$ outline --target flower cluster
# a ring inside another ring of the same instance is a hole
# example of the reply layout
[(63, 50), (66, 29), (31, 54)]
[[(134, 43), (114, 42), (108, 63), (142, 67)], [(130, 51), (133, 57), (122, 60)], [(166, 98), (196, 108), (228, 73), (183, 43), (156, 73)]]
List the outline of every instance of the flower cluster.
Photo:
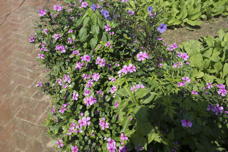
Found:
[(207, 108), (207, 111), (211, 111), (215, 113), (213, 114), (219, 115), (217, 114), (222, 114), (224, 111), (224, 107), (219, 105), (219, 104), (214, 105), (210, 104), (209, 104)]
[(118, 72), (119, 75), (131, 73), (136, 72), (136, 66), (132, 65), (134, 64), (130, 64), (128, 65), (124, 65), (122, 69)]
[(182, 87), (186, 85), (186, 84), (191, 82), (191, 79), (188, 77), (182, 77), (182, 81), (180, 83), (179, 81), (177, 85), (179, 86), (177, 87)]
[(188, 120), (181, 120), (181, 125), (186, 128), (191, 128), (192, 126), (192, 122)]
[(102, 118), (99, 120), (99, 124), (101, 128), (101, 130), (106, 130), (104, 129), (109, 128), (109, 123), (105, 121), (105, 118)]

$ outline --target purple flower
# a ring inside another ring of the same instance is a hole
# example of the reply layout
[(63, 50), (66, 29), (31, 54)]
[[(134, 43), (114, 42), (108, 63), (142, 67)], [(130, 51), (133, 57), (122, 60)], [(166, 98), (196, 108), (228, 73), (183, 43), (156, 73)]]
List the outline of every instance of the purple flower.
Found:
[(135, 91), (141, 88), (145, 88), (146, 87), (142, 84), (138, 84), (133, 86), (129, 89), (132, 91)]
[(190, 83), (191, 81), (192, 80), (188, 77), (182, 77), (182, 80), (186, 83)]
[(104, 27), (106, 32), (111, 31), (111, 26), (107, 24), (106, 23), (105, 27)]
[(168, 51), (172, 51), (176, 49), (177, 48), (178, 48), (177, 44), (176, 43), (172, 43), (174, 44), (168, 45), (167, 49)]
[(79, 95), (75, 90), (72, 95), (72, 100), (76, 101), (77, 100), (78, 100)]
[(222, 114), (224, 111), (224, 107), (219, 105), (220, 104), (212, 105), (210, 104), (209, 106), (208, 104), (207, 111), (211, 111), (215, 113), (213, 114), (219, 115), (217, 114)]
[(182, 62), (176, 62), (178, 63), (174, 63), (172, 67), (175, 68), (180, 68), (184, 65), (183, 64)]
[(106, 60), (99, 57), (97, 57), (96, 62), (96, 64), (100, 66), (100, 67), (104, 67), (106, 63), (105, 61)]
[(100, 74), (99, 73), (95, 73), (92, 75), (92, 79), (95, 81), (98, 81), (100, 78)]
[(85, 126), (89, 126), (91, 122), (90, 121), (91, 118), (89, 117), (83, 117), (82, 119), (78, 120), (78, 122), (80, 126), (81, 127)]
[(77, 146), (72, 146), (71, 148), (71, 152), (78, 152), (79, 151)]
[(86, 2), (82, 2), (80, 8), (84, 8), (88, 7), (88, 3)]
[(59, 112), (63, 114), (67, 109), (68, 104), (63, 104), (59, 110)]
[(91, 91), (86, 89), (85, 88), (83, 95), (86, 96), (90, 95)]
[(75, 32), (71, 29), (67, 31), (69, 32), (67, 33), (71, 33)]
[(121, 2), (128, 2), (130, 0), (121, 0)]
[(225, 85), (223, 84), (217, 84), (216, 87), (220, 89), (225, 89)]
[(117, 101), (114, 103), (114, 107), (117, 108), (118, 108), (119, 104)]
[(86, 85), (85, 87), (87, 88), (91, 88), (92, 87), (94, 82), (92, 81), (94, 80), (89, 80)]
[(217, 91), (219, 95), (224, 96), (228, 95), (227, 94), (227, 90), (225, 89), (220, 89)]
[(76, 50), (72, 51), (73, 56), (74, 55), (78, 55), (76, 56), (80, 55), (80, 54), (79, 50)]
[(111, 152), (116, 152), (116, 144), (115, 140), (114, 140), (110, 138), (108, 138), (107, 141), (108, 141), (107, 146), (108, 151)]
[(137, 57), (138, 62), (139, 61), (143, 61), (147, 59), (149, 59), (149, 57), (148, 53), (144, 52), (139, 52), (136, 57)]
[(35, 36), (31, 36), (29, 39), (30, 44), (31, 43), (34, 43), (36, 39)]
[(157, 26), (157, 31), (161, 33), (164, 33), (167, 29), (167, 25), (165, 24), (160, 24), (158, 28)]
[(104, 17), (106, 19), (110, 19), (110, 16), (109, 11), (105, 10), (103, 10), (102, 8), (101, 13)]
[(177, 85), (179, 87), (185, 86), (185, 82), (178, 82)]
[(119, 148), (119, 152), (127, 152), (127, 147), (125, 146), (123, 146)]
[(48, 31), (48, 29), (44, 29), (42, 30), (44, 34), (48, 34), (49, 29)]
[(38, 82), (36, 85), (36, 87), (42, 87), (43, 85), (43, 83), (42, 82)]
[(66, 51), (65, 46), (61, 45), (57, 45), (55, 48), (55, 50), (62, 52), (60, 53), (65, 53)]
[(134, 15), (136, 13), (134, 11), (130, 10), (128, 10), (128, 14), (130, 15)]
[(187, 53), (183, 53), (179, 52), (178, 54), (177, 52), (177, 56), (180, 58), (181, 58), (186, 61), (186, 59), (187, 61), (189, 57)]
[(212, 83), (206, 83), (206, 87), (204, 88), (209, 89), (210, 89), (214, 86), (213, 85)]
[(106, 42), (105, 46), (111, 48), (112, 46), (111, 47), (111, 42), (107, 41), (109, 42)]
[(85, 64), (81, 62), (77, 62), (75, 66), (75, 70), (76, 69), (80, 70), (84, 65)]
[(64, 8), (60, 5), (54, 5), (53, 8), (55, 11), (60, 11)]
[(44, 16), (48, 13), (47, 12), (45, 9), (41, 9), (38, 11), (39, 15), (40, 16)]
[(181, 123), (183, 127), (190, 128), (192, 127), (192, 122), (188, 120), (181, 120)]
[(120, 138), (123, 142), (124, 141), (128, 140), (128, 137), (123, 133), (121, 133)]
[(150, 14), (153, 10), (153, 7), (151, 6), (150, 5), (147, 9), (147, 10)]
[(61, 38), (61, 34), (55, 34), (51, 37), (54, 38), (55, 40), (59, 40), (57, 39)]
[(62, 148), (64, 146), (63, 141), (64, 140), (59, 139), (61, 140), (57, 140), (56, 145), (57, 143), (58, 148)]
[(82, 62), (83, 61), (90, 62), (91, 58), (89, 55), (85, 55), (81, 57)]
[(83, 103), (87, 106), (90, 106), (96, 103), (97, 102), (96, 98), (92, 97), (94, 96), (88, 96), (90, 97), (85, 97), (83, 101), (85, 102)]
[(101, 128), (101, 130), (106, 130), (104, 129), (109, 128), (109, 123), (105, 121), (105, 118), (102, 118), (99, 120), (99, 124)]
[(122, 69), (118, 72), (119, 75), (124, 74), (126, 74), (136, 72), (136, 67), (134, 65), (130, 64), (128, 65), (124, 65)]
[(194, 95), (198, 95), (199, 93), (198, 92), (193, 90), (192, 92), (191, 90), (191, 94)]
[(70, 83), (71, 81), (71, 80), (70, 76), (65, 74), (63, 78), (64, 82)]
[(37, 58), (38, 57), (40, 59), (44, 59), (45, 57), (45, 55), (43, 54), (38, 54)]
[(117, 90), (117, 88), (118, 87), (114, 86), (110, 89), (110, 93), (114, 94)]
[(91, 7), (91, 8), (94, 12), (97, 8), (97, 5), (96, 4), (92, 4)]
[(72, 38), (68, 38), (67, 41), (68, 44), (72, 44), (73, 43), (73, 39)]

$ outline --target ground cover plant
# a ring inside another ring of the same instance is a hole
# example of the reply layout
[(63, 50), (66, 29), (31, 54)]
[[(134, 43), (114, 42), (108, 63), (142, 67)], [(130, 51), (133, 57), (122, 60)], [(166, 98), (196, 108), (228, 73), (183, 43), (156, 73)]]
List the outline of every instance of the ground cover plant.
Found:
[[(228, 138), (227, 131), (227, 93), (225, 81), (209, 80), (197, 75), (195, 71), (210, 74), (208, 67), (200, 68), (196, 65), (189, 48), (187, 44), (180, 48), (175, 44), (165, 44), (160, 36), (167, 28), (167, 24), (161, 24), (159, 20), (159, 14), (153, 10), (153, 6), (143, 4), (139, 1), (115, 0), (110, 2), (104, 1), (82, 1), (75, 3), (69, 3), (65, 5), (55, 5), (49, 10), (38, 10), (41, 20), (37, 27), (36, 34), (30, 38), (30, 42), (35, 44), (40, 51), (37, 57), (49, 70), (47, 82), (36, 84), (52, 97), (52, 108), (47, 123), (50, 135), (56, 140), (56, 147), (58, 151), (85, 152), (93, 152), (160, 151), (165, 152), (176, 151), (203, 152), (226, 151)], [(220, 38), (210, 38), (215, 42), (214, 48), (218, 47), (217, 43), (221, 44), (218, 49), (226, 52), (227, 46), (227, 37), (224, 32), (221, 41)], [(220, 75), (211, 74), (221, 79), (227, 75), (226, 71)], [(226, 67), (227, 55), (220, 63)], [(199, 54), (203, 53), (205, 49), (198, 49)], [(213, 67), (214, 61), (209, 65)], [(202, 48), (207, 46), (202, 43)]]

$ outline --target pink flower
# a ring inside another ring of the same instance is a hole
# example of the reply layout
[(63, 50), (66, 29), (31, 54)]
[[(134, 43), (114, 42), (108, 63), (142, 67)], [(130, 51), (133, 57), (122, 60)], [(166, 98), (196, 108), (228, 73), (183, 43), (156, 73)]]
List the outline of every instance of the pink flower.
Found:
[(186, 83), (190, 83), (191, 81), (192, 80), (188, 77), (182, 77), (182, 80)]
[(45, 16), (47, 13), (48, 12), (44, 9), (40, 9), (38, 13), (39, 13), (39, 16)]
[(85, 55), (81, 57), (82, 62), (83, 61), (90, 62), (91, 58), (89, 55)]
[(56, 145), (57, 143), (58, 148), (62, 148), (64, 146), (63, 141), (64, 140), (59, 139), (61, 140), (57, 140)]
[(93, 80), (89, 80), (86, 84), (86, 88), (91, 88), (92, 87), (94, 83)]
[(124, 135), (126, 134), (122, 133), (121, 132), (120, 138), (123, 142), (124, 141), (128, 140), (128, 137)]
[(94, 96), (88, 96), (90, 97), (85, 97), (83, 101), (85, 102), (83, 103), (87, 106), (90, 106), (96, 103), (97, 102), (96, 98), (92, 97)]
[(114, 94), (117, 90), (117, 88), (118, 87), (114, 86), (110, 89), (110, 93)]
[(117, 108), (118, 108), (119, 104), (117, 101), (114, 103), (114, 107)]
[(78, 152), (79, 151), (77, 146), (72, 146), (71, 148), (71, 152)]
[(105, 46), (111, 48), (112, 46), (111, 47), (111, 42), (109, 41), (107, 42), (106, 42)]
[(100, 74), (96, 73), (95, 72), (92, 76), (92, 78), (94, 81), (98, 81), (100, 78)]
[(124, 74), (133, 73), (131, 72), (136, 72), (136, 67), (134, 65), (130, 64), (128, 65), (124, 65), (122, 69), (118, 72), (119, 75)]
[(221, 84), (217, 84), (216, 87), (220, 89), (225, 89), (225, 85)]
[(183, 53), (179, 52), (178, 54), (177, 52), (177, 56), (180, 58), (181, 58), (186, 61), (186, 59), (187, 61), (189, 57), (187, 53)]
[(89, 126), (91, 122), (90, 121), (91, 118), (89, 117), (83, 117), (82, 119), (78, 120), (78, 121), (80, 128), (84, 126)]
[(178, 84), (178, 88), (179, 87), (185, 86), (185, 82), (178, 82), (177, 86)]
[(72, 100), (76, 101), (77, 100), (78, 100), (79, 95), (75, 90), (72, 95)]
[(75, 66), (75, 70), (76, 69), (80, 70), (84, 65), (85, 64), (81, 62), (77, 62)]
[(55, 40), (59, 40), (57, 39), (61, 38), (61, 34), (55, 34), (51, 37), (54, 38)]
[(29, 37), (29, 41), (30, 43), (34, 43), (36, 39), (34, 36), (30, 36), (32, 37)]
[(182, 62), (178, 62), (173, 64), (173, 68), (180, 68), (184, 65), (183, 64)]
[(149, 57), (148, 53), (144, 52), (139, 52), (136, 57), (137, 57), (138, 62), (139, 61), (143, 61), (147, 59), (149, 59)]
[(90, 95), (91, 91), (86, 89), (85, 88), (83, 95), (86, 96)]
[(82, 77), (84, 80), (87, 80), (91, 78), (91, 75), (87, 74), (83, 74)]
[(191, 94), (194, 95), (198, 95), (199, 93), (198, 92), (193, 90), (192, 92), (191, 90)]
[(172, 51), (178, 48), (177, 44), (175, 43), (174, 43), (170, 45), (169, 44), (167, 50), (170, 51)]
[(206, 83), (206, 87), (204, 88), (209, 89), (210, 89), (214, 86), (213, 85), (212, 83)]
[(104, 67), (106, 63), (105, 61), (106, 60), (99, 57), (97, 57), (96, 62), (96, 64), (100, 66), (100, 67)]
[(224, 96), (228, 95), (227, 94), (227, 90), (222, 88), (217, 91), (219, 95)]
[(48, 29), (44, 29), (42, 30), (44, 34), (48, 34), (49, 29), (48, 31)]
[(129, 89), (132, 91), (135, 91), (141, 88), (145, 88), (146, 87), (142, 84), (138, 84), (133, 86)]
[(88, 7), (88, 3), (86, 2), (82, 2), (80, 8), (84, 8)]
[(60, 53), (65, 53), (66, 51), (65, 46), (61, 45), (57, 45), (55, 48), (55, 50), (62, 52)]
[(55, 11), (60, 11), (64, 8), (60, 5), (54, 5), (53, 8)]
[(65, 74), (63, 78), (64, 82), (71, 83), (71, 79), (70, 76)]
[(95, 92), (99, 95), (103, 95), (104, 94), (102, 90), (99, 90)]
[(107, 24), (105, 26), (105, 30), (106, 32), (111, 31), (111, 26)]
[(101, 130), (106, 130), (104, 129), (109, 128), (109, 123), (105, 121), (105, 118), (102, 118), (99, 120), (99, 124), (101, 128)]
[(67, 109), (68, 104), (63, 104), (61, 108), (60, 107), (59, 112), (63, 114)]
[(45, 57), (45, 55), (43, 54), (38, 54), (37, 58), (38, 57), (40, 59), (44, 59)]
[(115, 82), (116, 80), (116, 78), (112, 77), (107, 78), (112, 82)]
[(108, 138), (107, 142), (108, 140), (107, 147), (108, 151), (111, 152), (116, 152), (116, 144), (115, 140), (114, 140), (110, 138)]
[(80, 55), (80, 54), (79, 50), (76, 50), (72, 51), (73, 56), (74, 55), (78, 55), (76, 56)]

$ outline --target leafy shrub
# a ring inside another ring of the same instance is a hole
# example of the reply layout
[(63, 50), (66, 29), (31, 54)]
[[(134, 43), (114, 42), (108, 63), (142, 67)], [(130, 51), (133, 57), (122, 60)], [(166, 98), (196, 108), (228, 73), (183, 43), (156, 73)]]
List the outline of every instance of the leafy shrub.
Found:
[(207, 82), (226, 83), (227, 86), (228, 84), (228, 53), (227, 55), (228, 47), (228, 33), (223, 32), (225, 31), (220, 30), (218, 33), (218, 37), (210, 37), (212, 36), (205, 37), (198, 41), (197, 40), (193, 40), (183, 43), (182, 47), (181, 47), (184, 51), (188, 53), (190, 57), (191, 66), (194, 67), (193, 76), (194, 77), (198, 78), (202, 78)]
[[(74, 152), (81, 151), (107, 151), (111, 152), (118, 151), (177, 151), (226, 151), (227, 131), (227, 99), (225, 86), (221, 84), (209, 84), (196, 78), (192, 74), (196, 67), (189, 66), (189, 56), (181, 49), (177, 49), (176, 44), (165, 46), (159, 35), (167, 29), (166, 24), (158, 24), (157, 14), (149, 7), (143, 6), (139, 0), (133, 3), (126, 0), (109, 2), (100, 1), (95, 4), (84, 2), (77, 4), (72, 3), (65, 6), (55, 5), (52, 10), (40, 10), (41, 22), (38, 26), (35, 37), (31, 37), (30, 42), (35, 42), (40, 51), (38, 57), (50, 70), (48, 82), (36, 84), (53, 97), (53, 107), (47, 122), (50, 134), (57, 139), (56, 146), (63, 151), (70, 151)], [(138, 10), (128, 9), (134, 6)], [(206, 89), (201, 89), (206, 86)]]
[[(141, 6), (145, 5), (148, 6), (154, 6), (154, 11), (162, 13), (160, 20), (160, 21), (169, 25), (170, 26), (182, 25), (186, 24), (192, 26), (198, 26), (202, 23), (201, 19), (206, 19), (210, 18), (214, 16), (223, 15), (227, 15), (228, 11), (228, 2), (225, 0), (148, 0), (137, 0), (140, 1)], [(131, 1), (134, 2), (134, 0)]]

